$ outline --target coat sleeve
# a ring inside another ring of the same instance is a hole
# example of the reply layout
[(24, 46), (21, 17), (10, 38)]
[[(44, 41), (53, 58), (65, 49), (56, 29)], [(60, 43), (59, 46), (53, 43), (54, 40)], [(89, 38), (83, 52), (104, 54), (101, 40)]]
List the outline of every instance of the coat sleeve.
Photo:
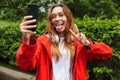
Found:
[(31, 45), (27, 45), (25, 42), (24, 44), (24, 40), (22, 38), (22, 42), (20, 46), (17, 51), (16, 55), (16, 59), (17, 65), (20, 69), (25, 70), (33, 70), (31, 69), (35, 68), (37, 59), (36, 58), (34, 55), (35, 55), (36, 47), (36, 42), (33, 46), (33, 44)]
[(91, 40), (90, 43), (90, 50), (86, 50), (86, 55), (87, 61), (94, 60), (94, 59), (101, 60), (105, 60), (111, 57), (112, 55), (112, 49), (106, 44), (102, 42), (94, 42), (94, 44)]

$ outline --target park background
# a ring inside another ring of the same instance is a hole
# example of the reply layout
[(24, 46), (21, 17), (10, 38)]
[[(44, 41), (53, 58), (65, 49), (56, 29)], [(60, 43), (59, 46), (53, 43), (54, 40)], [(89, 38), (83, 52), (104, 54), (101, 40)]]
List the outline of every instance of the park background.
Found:
[[(21, 41), (21, 33), (19, 28), (19, 24), (20, 24), (23, 17), (24, 16), (26, 15), (27, 11), (27, 5), (30, 3), (37, 3), (39, 6), (39, 14), (37, 32), (36, 36), (38, 36), (42, 34), (46, 29), (46, 25), (47, 13), (49, 9), (50, 6), (55, 3), (59, 3), (61, 2), (67, 5), (71, 10), (73, 14), (75, 23), (76, 23), (79, 29), (79, 31), (85, 33), (87, 37), (93, 40), (93, 41), (97, 41), (99, 42), (101, 41), (107, 44), (111, 47), (113, 51), (113, 57), (105, 61), (100, 61), (96, 60), (88, 63), (87, 65), (87, 69), (89, 78), (89, 80), (120, 80), (120, 1), (118, 0), (0, 0), (0, 65), (2, 64), (6, 65), (6, 63), (8, 67), (12, 66), (15, 67), (16, 70), (20, 70), (17, 68), (15, 56), (17, 50), (20, 45)], [(34, 74), (35, 74), (35, 70), (28, 72)]]

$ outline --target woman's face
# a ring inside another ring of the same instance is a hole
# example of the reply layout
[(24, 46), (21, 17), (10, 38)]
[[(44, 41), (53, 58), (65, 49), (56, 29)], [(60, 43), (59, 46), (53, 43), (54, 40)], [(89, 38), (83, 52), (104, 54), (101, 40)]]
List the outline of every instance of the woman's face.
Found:
[(67, 22), (67, 18), (63, 11), (63, 8), (59, 6), (55, 7), (54, 7), (51, 14), (52, 20), (51, 21), (53, 26), (55, 27), (56, 31), (60, 33), (65, 31), (66, 26)]

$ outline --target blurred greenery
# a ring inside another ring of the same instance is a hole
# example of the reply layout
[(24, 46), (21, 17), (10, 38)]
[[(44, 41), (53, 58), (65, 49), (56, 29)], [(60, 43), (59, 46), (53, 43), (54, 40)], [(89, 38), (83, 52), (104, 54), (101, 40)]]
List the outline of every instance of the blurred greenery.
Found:
[(27, 7), (28, 4), (31, 3), (37, 3), (39, 6), (39, 16), (40, 14), (39, 19), (41, 20), (45, 18), (46, 18), (47, 14), (48, 11), (50, 6), (55, 3), (65, 3), (71, 10), (74, 15), (74, 17), (81, 18), (83, 18), (84, 15), (88, 15), (90, 17), (98, 17), (102, 15), (103, 16), (105, 17), (103, 18), (110, 18), (110, 20), (113, 16), (117, 16), (120, 17), (120, 1), (118, 0), (1, 0), (0, 3), (0, 19), (9, 20), (7, 19), (12, 20), (18, 20), (22, 18), (22, 16), (26, 15)]

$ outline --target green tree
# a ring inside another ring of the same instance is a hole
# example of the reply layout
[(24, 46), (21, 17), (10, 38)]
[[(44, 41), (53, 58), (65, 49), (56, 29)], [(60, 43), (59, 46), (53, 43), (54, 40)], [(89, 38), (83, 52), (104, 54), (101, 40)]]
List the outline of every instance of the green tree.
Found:
[(108, 18), (112, 18), (113, 16), (117, 16), (116, 15), (120, 17), (120, 1), (118, 0), (68, 0), (70, 1), (66, 0), (63, 0), (64, 4), (65, 3), (69, 6), (75, 17), (83, 18), (84, 15), (87, 15), (91, 17), (100, 16), (102, 15)]
[(37, 3), (39, 6), (39, 16), (40, 14), (39, 18), (42, 19), (46, 17), (48, 9), (51, 4), (57, 3), (60, 1), (58, 0), (1, 0), (0, 7), (0, 19), (9, 20), (7, 19), (12, 20), (17, 20), (21, 19), (25, 14), (26, 16), (27, 10), (27, 5), (31, 3)]

